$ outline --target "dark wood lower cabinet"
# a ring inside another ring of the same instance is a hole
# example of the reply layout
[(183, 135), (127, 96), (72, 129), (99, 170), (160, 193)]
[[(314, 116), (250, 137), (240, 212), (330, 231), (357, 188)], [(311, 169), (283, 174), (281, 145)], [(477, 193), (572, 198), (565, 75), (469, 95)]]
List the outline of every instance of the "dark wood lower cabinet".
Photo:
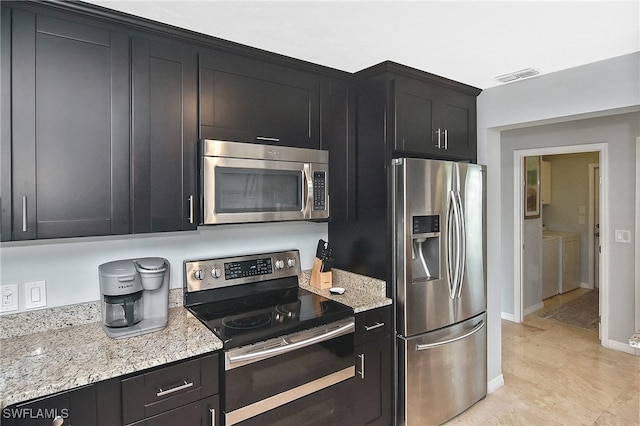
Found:
[(101, 426), (134, 425), (162, 426), (169, 425), (192, 426), (213, 426), (222, 424), (218, 391), (218, 354), (212, 354), (122, 377), (118, 377), (23, 403), (14, 404), (3, 409), (0, 414), (0, 423), (4, 426), (51, 426), (56, 419), (63, 421), (62, 425)]
[(352, 396), (355, 400), (353, 404), (353, 409), (356, 414), (356, 418), (352, 424), (371, 425), (387, 425), (391, 424), (391, 350), (392, 341), (390, 335), (382, 339), (372, 341), (356, 347), (357, 360), (356, 369), (356, 374)]
[(350, 396), (352, 403), (352, 425), (392, 425), (392, 346), (393, 342), (391, 337), (392, 323), (392, 306), (390, 305), (356, 314), (356, 345), (355, 349), (356, 359), (356, 375), (352, 382)]
[(156, 426), (178, 425), (209, 426), (220, 425), (219, 417), (219, 398), (217, 395), (166, 412), (136, 423), (133, 425)]
[(51, 426), (56, 418), (64, 421), (63, 425), (106, 425), (106, 423), (98, 423), (97, 416), (97, 400), (96, 389), (94, 385), (89, 385), (26, 403), (16, 404), (2, 410), (1, 420), (2, 426)]

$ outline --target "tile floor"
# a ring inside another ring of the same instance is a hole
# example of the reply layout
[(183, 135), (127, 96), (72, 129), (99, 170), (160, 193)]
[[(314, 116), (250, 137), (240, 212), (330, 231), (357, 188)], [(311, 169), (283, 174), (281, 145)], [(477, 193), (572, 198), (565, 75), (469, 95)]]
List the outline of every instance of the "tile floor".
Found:
[[(523, 324), (502, 320), (502, 367), (505, 384), (465, 412), (450, 421), (446, 425), (592, 425), (597, 426), (620, 425), (640, 425), (640, 357), (602, 347), (599, 342), (597, 329), (592, 331), (562, 324), (554, 320), (539, 318), (540, 310), (526, 317)], [(580, 289), (545, 300), (545, 310), (549, 310), (561, 303), (583, 294), (587, 290)]]

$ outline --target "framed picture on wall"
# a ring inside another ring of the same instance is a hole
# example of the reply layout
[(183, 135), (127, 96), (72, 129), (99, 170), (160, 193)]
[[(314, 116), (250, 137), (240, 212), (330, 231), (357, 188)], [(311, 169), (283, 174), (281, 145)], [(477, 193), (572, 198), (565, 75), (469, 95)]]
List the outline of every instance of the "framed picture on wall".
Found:
[(530, 156), (524, 158), (524, 180), (525, 184), (524, 199), (524, 206), (525, 210), (524, 215), (525, 220), (526, 219), (540, 218), (540, 208), (541, 204), (540, 193), (540, 176), (541, 164), (539, 156)]

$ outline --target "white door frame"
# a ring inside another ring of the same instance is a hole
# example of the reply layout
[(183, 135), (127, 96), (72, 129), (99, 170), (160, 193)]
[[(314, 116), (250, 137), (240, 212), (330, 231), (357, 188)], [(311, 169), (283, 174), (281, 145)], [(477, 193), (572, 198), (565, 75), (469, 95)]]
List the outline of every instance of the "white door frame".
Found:
[(589, 234), (588, 241), (588, 260), (589, 264), (588, 273), (588, 283), (591, 289), (595, 289), (596, 278), (594, 272), (595, 261), (594, 261), (597, 248), (595, 245), (595, 210), (594, 206), (595, 202), (595, 192), (596, 188), (595, 185), (596, 168), (599, 172), (600, 163), (589, 164), (589, 198), (588, 217)]
[(514, 191), (513, 206), (514, 218), (513, 222), (514, 230), (514, 274), (513, 278), (514, 286), (514, 322), (523, 322), (523, 268), (522, 259), (524, 210), (522, 182), (524, 157), (531, 156), (566, 154), (588, 152), (599, 152), (601, 184), (600, 201), (600, 238), (603, 256), (600, 257), (600, 274), (599, 272), (601, 321), (600, 327), (602, 344), (607, 346), (608, 338), (609, 298), (608, 267), (608, 255), (609, 251), (608, 242), (608, 164), (607, 143), (562, 146), (521, 150), (516, 150), (513, 155), (514, 167)]
[[(636, 185), (636, 197), (635, 204), (636, 210), (635, 219), (635, 331), (640, 330), (640, 185)], [(640, 156), (640, 137), (636, 137), (636, 182), (640, 182)], [(635, 354), (640, 356), (640, 349), (635, 349)]]

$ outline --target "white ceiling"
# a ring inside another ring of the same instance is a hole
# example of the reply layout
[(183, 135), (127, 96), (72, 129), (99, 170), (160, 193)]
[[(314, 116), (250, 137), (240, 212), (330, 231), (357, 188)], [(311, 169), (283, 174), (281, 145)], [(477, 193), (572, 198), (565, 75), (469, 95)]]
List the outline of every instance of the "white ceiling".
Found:
[(495, 76), (531, 67), (536, 68), (543, 74), (626, 54), (640, 51), (640, 0), (616, 1), (485, 1), (305, 1), (226, 1), (90, 0), (89, 2), (120, 11), (349, 72), (355, 72), (387, 59), (484, 89), (501, 84), (494, 80)]

